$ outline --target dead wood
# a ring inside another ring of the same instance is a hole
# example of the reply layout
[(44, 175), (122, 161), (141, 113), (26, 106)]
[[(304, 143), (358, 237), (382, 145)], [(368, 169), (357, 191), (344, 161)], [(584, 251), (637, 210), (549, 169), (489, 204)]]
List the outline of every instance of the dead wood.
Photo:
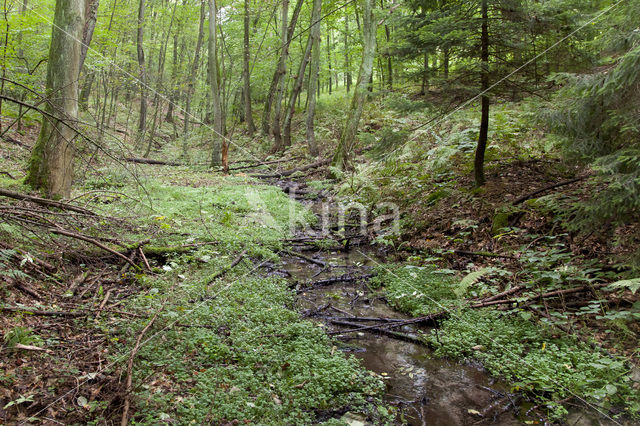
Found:
[(87, 209), (77, 206), (70, 204), (52, 200), (42, 198), (16, 192), (12, 191), (2, 188), (0, 188), (0, 196), (2, 196), (19, 200), (32, 202), (41, 205), (48, 207), (54, 207), (63, 210), (73, 211), (74, 212), (92, 216), (95, 216), (95, 213)]
[[(426, 345), (426, 343), (420, 339), (416, 337), (403, 333), (392, 331), (376, 325), (377, 326), (369, 326), (367, 329), (363, 328), (362, 331), (365, 331), (383, 335), (416, 344)], [(332, 325), (333, 324), (353, 327), (357, 327), (359, 324), (348, 321), (335, 320), (331, 320)], [(335, 333), (338, 334), (343, 334), (341, 333)]]
[(284, 171), (271, 174), (261, 174), (251, 175), (251, 177), (260, 178), (279, 178), (289, 176), (297, 172), (301, 172), (309, 170), (320, 167), (326, 165), (330, 163), (330, 159), (323, 159), (325, 160), (320, 160), (305, 166), (295, 168)]
[(139, 334), (138, 334), (135, 345), (129, 357), (127, 368), (127, 378), (125, 392), (124, 406), (121, 421), (121, 426), (126, 426), (128, 423), (128, 416), (130, 405), (130, 394), (132, 390), (132, 381), (133, 365), (135, 357), (140, 348), (142, 339), (146, 333), (151, 327), (155, 321), (162, 309), (161, 307), (155, 314)]
[(247, 252), (247, 248), (239, 254), (229, 266), (217, 272), (210, 278), (209, 279), (207, 284), (210, 284), (217, 279), (220, 278), (225, 275), (233, 268), (239, 264), (245, 256)]
[(301, 253), (290, 250), (286, 250), (286, 254), (287, 253), (293, 256), (298, 257), (307, 261), (308, 262), (318, 265), (322, 267), (326, 267), (326, 263), (320, 260), (315, 259), (305, 255)]
[(128, 158), (124, 158), (125, 161), (135, 163), (141, 164), (156, 165), (179, 166), (183, 165), (181, 164), (176, 162), (157, 160), (145, 158), (126, 157)]
[(136, 269), (141, 269), (133, 261), (121, 253), (108, 247), (96, 240), (87, 236), (56, 228), (50, 228), (49, 232), (88, 242), (118, 257), (122, 259)]
[(588, 174), (586, 175), (580, 176), (572, 179), (550, 185), (547, 186), (519, 197), (512, 202), (513, 205), (517, 205), (540, 194), (549, 190), (554, 189), (574, 183), (585, 179), (592, 175)]

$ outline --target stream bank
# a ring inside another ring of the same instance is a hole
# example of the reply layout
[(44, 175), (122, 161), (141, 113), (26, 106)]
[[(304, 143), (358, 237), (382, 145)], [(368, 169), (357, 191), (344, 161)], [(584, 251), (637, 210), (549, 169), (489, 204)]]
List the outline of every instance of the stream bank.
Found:
[[(537, 411), (541, 406), (509, 384), (494, 378), (479, 363), (472, 361), (461, 363), (437, 357), (420, 336), (439, 330), (418, 325), (407, 325), (395, 328), (395, 332), (380, 334), (381, 328), (366, 328), (371, 324), (380, 325), (380, 321), (395, 322), (407, 320), (411, 318), (391, 308), (384, 295), (373, 290), (368, 283), (375, 267), (385, 263), (389, 254), (370, 244), (369, 238), (349, 238), (349, 242), (322, 249), (312, 242), (328, 239), (326, 229), (308, 228), (291, 240), (297, 251), (282, 257), (280, 265), (269, 265), (269, 273), (287, 277), (297, 292), (297, 305), (303, 316), (311, 319), (341, 342), (335, 348), (358, 358), (371, 375), (381, 378), (386, 384), (384, 401), (398, 410), (397, 421), (413, 425), (428, 425), (493, 424), (504, 425), (548, 423)], [(332, 209), (334, 221), (336, 208), (334, 201), (321, 193), (315, 195), (302, 184), (290, 181), (279, 181), (274, 183), (295, 199), (317, 214), (325, 214)], [(587, 412), (581, 408), (570, 411), (566, 419), (569, 424), (616, 424), (605, 421), (595, 413)], [(329, 228), (344, 231), (344, 227), (333, 226)], [(326, 227), (326, 218), (318, 222)]]

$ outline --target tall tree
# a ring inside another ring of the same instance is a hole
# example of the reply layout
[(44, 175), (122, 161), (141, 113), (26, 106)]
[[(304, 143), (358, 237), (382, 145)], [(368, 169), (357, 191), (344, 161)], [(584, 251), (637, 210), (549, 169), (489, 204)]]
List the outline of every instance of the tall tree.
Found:
[(73, 178), (74, 145), (77, 133), (72, 126), (78, 115), (78, 76), (80, 68), (82, 34), (85, 14), (85, 0), (57, 0), (56, 4), (47, 70), (46, 89), (47, 102), (44, 107), (44, 113), (40, 133), (31, 155), (26, 181), (36, 189), (43, 189), (49, 198), (69, 197)]
[[(190, 68), (189, 77), (187, 84), (186, 103), (185, 107), (184, 128), (185, 137), (189, 130), (189, 122), (191, 119), (191, 98), (193, 97), (195, 89), (195, 85), (197, 81), (196, 77), (198, 68), (200, 61), (200, 54), (204, 38), (204, 23), (206, 15), (206, 0), (200, 0), (200, 5), (199, 26), (193, 61)], [(183, 153), (186, 153), (186, 145), (183, 144)], [(185, 144), (186, 144), (186, 137), (185, 139)]]
[(222, 108), (219, 79), (219, 67), (217, 59), (217, 10), (215, 0), (209, 0), (208, 4), (209, 8), (209, 24), (208, 59), (209, 79), (211, 87), (211, 99), (213, 119), (212, 152), (210, 165), (213, 167), (222, 163), (223, 167), (227, 170), (226, 158), (220, 158), (227, 156), (222, 155), (222, 151), (226, 151), (226, 144), (223, 132), (223, 123)]
[(363, 46), (362, 57), (359, 72), (347, 118), (337, 149), (332, 160), (332, 166), (341, 169), (346, 168), (353, 152), (354, 144), (359, 123), (365, 102), (368, 95), (368, 87), (372, 75), (374, 58), (376, 49), (376, 24), (373, 14), (373, 0), (362, 0), (363, 14), (362, 18)]
[(474, 162), (474, 177), (476, 186), (482, 186), (486, 182), (484, 171), (484, 160), (488, 136), (490, 99), (487, 92), (489, 88), (489, 48), (488, 19), (488, 0), (481, 0), (481, 13), (482, 17), (481, 30), (481, 104), (481, 119), (479, 133)]
[(287, 29), (288, 10), (289, 0), (283, 0), (281, 21), (282, 25), (281, 32), (281, 47), (282, 51), (276, 72), (278, 73), (278, 83), (275, 94), (275, 101), (273, 118), (273, 122), (271, 128), (274, 137), (273, 152), (279, 151), (282, 147), (281, 131), (280, 122), (282, 106), (282, 99), (284, 95), (286, 82), (285, 80), (286, 72), (286, 62), (288, 55), (290, 40)]
[[(315, 131), (314, 126), (317, 91), (319, 87), (318, 83), (320, 63), (320, 43), (321, 37), (320, 30), (321, 26), (319, 20), (312, 20), (312, 26), (310, 30), (310, 36), (313, 40), (309, 82), (307, 93), (308, 106), (307, 106), (306, 129), (306, 135), (309, 152), (312, 156), (317, 157), (319, 153), (315, 137)], [(314, 0), (314, 10), (317, 1), (321, 3), (321, 0)]]
[(137, 35), (136, 39), (137, 45), (137, 58), (139, 67), (140, 89), (140, 107), (138, 127), (138, 140), (140, 144), (143, 141), (146, 128), (147, 108), (147, 75), (145, 65), (145, 58), (143, 42), (144, 36), (145, 3), (145, 0), (139, 0), (137, 27)]
[(252, 137), (255, 131), (255, 125), (253, 120), (251, 102), (250, 70), (249, 65), (250, 50), (249, 41), (250, 25), (249, 0), (244, 0), (243, 32), (243, 86), (244, 116), (247, 127), (247, 131), (250, 137)]
[[(290, 96), (288, 107), (284, 122), (283, 131), (284, 146), (291, 146), (291, 126), (293, 117), (295, 110), (296, 101), (298, 98), (302, 89), (306, 68), (309, 61), (314, 40), (313, 38), (312, 29), (309, 33), (306, 45), (298, 70)], [(313, 3), (312, 12), (310, 20), (313, 27), (316, 22), (320, 21), (321, 10), (322, 6), (322, 0), (314, 0)]]

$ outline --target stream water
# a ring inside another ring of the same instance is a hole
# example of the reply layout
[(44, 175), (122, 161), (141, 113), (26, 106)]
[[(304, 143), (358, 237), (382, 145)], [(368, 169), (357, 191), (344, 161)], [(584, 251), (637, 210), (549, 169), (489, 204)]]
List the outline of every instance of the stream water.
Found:
[[(386, 383), (385, 402), (400, 408), (400, 420), (411, 425), (454, 425), (477, 424), (512, 425), (521, 424), (545, 424), (540, 418), (529, 415), (532, 404), (509, 392), (509, 386), (490, 377), (479, 365), (463, 364), (438, 358), (424, 345), (366, 332), (355, 332), (337, 336), (342, 345), (338, 348), (359, 358), (367, 369), (379, 375)], [(282, 257), (282, 265), (272, 265), (270, 273), (286, 276), (298, 290), (298, 301), (300, 312), (311, 319), (322, 323), (328, 331), (346, 330), (344, 326), (334, 325), (331, 320), (349, 321), (352, 317), (368, 317), (398, 319), (407, 319), (404, 315), (391, 309), (384, 299), (373, 297), (364, 280), (355, 280), (314, 287), (307, 284), (347, 273), (354, 276), (368, 274), (374, 266), (382, 260), (382, 255), (368, 246), (355, 246), (348, 250), (332, 251), (316, 251), (302, 245), (293, 248), (325, 263), (325, 267), (293, 255)], [(568, 423), (574, 425), (604, 424), (594, 415), (580, 411), (571, 412)], [(397, 330), (414, 337), (418, 331), (409, 325)], [(298, 198), (317, 213), (318, 203)], [(308, 230), (297, 239), (317, 237), (316, 231)], [(356, 416), (351, 425), (366, 424)]]

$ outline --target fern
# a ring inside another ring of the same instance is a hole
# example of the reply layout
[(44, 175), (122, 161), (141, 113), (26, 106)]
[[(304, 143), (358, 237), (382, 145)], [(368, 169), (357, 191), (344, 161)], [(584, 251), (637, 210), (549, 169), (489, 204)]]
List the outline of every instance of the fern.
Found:
[(640, 278), (635, 278), (631, 279), (621, 280), (611, 283), (608, 287), (614, 289), (624, 288), (628, 288), (634, 295), (640, 288)]
[(458, 284), (454, 290), (455, 296), (461, 297), (465, 294), (470, 287), (479, 281), (482, 277), (487, 275), (492, 272), (492, 268), (484, 268), (474, 271), (466, 275)]

